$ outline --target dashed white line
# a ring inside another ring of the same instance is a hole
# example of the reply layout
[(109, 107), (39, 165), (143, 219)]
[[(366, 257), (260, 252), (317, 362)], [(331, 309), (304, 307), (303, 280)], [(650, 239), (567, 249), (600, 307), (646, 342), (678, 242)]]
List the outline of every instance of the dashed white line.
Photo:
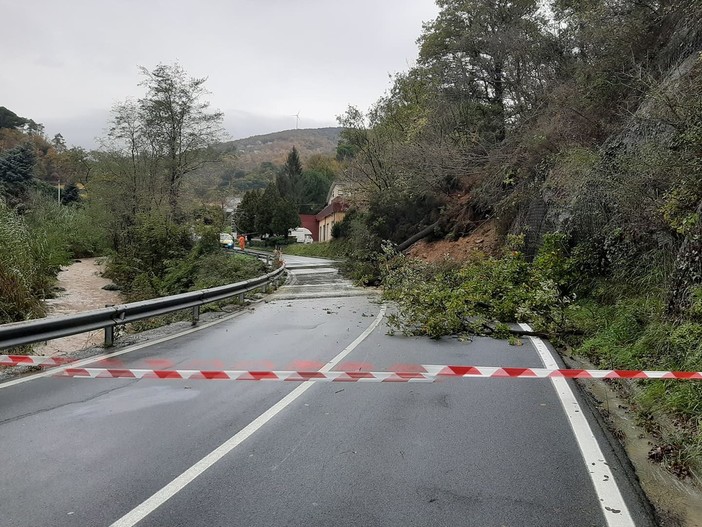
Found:
[[(312, 386), (314, 382), (304, 382), (281, 400), (220, 446), (150, 497), (131, 511), (113, 523), (110, 527), (132, 527), (172, 497), (248, 438), (299, 397)], [(372, 333), (382, 320), (387, 308), (383, 306), (374, 321), (363, 333), (323, 367), (319, 371), (328, 372)]]

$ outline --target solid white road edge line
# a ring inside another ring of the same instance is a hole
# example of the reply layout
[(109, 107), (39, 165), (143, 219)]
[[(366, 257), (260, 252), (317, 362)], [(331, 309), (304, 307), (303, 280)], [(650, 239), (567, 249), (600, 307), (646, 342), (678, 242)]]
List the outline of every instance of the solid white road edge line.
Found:
[[(315, 383), (307, 381), (303, 383), (232, 437), (149, 498), (112, 524), (110, 527), (132, 527), (176, 494), (253, 434), (310, 388)], [(329, 371), (350, 353), (375, 330), (382, 320), (386, 311), (386, 306), (382, 306), (379, 313), (373, 323), (356, 339), (323, 367), (319, 370), (325, 373)]]
[[(621, 492), (582, 410), (565, 378), (550, 378), (566, 414), (589, 473), (608, 527), (636, 527)], [(554, 357), (543, 341), (537, 337), (528, 337), (534, 346), (546, 368), (560, 368)], [(532, 331), (531, 327), (527, 324), (520, 323), (519, 326), (526, 331)]]

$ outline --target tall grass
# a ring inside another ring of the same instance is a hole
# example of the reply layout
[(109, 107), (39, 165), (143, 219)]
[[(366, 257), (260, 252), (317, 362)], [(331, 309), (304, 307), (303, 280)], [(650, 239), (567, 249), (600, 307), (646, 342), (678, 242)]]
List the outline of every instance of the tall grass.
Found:
[(0, 323), (6, 323), (33, 318), (44, 315), (44, 308), (41, 301), (47, 294), (50, 285), (44, 272), (44, 266), (41, 260), (42, 244), (40, 240), (34, 239), (26, 223), (0, 200)]
[(93, 256), (107, 253), (106, 237), (93, 212), (88, 208), (61, 206), (37, 194), (30, 201), (27, 212), (21, 216), (0, 201), (0, 324), (45, 316), (45, 308), (42, 301), (50, 296), (56, 275), (62, 265), (67, 265), (73, 258)]
[(104, 222), (100, 216), (98, 209), (90, 204), (81, 207), (77, 206), (60, 206), (52, 200), (47, 200), (40, 196), (35, 196), (32, 200), (29, 212), (26, 216), (27, 223), (33, 232), (41, 238), (45, 239), (47, 244), (46, 253), (48, 260), (55, 265), (64, 265), (74, 258), (83, 258), (104, 255), (108, 250), (108, 240), (107, 231), (103, 226)]

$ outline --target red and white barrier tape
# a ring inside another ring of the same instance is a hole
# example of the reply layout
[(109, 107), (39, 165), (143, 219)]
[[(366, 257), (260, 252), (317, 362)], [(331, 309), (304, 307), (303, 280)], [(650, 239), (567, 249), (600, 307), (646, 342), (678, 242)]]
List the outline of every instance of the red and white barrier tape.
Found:
[(497, 378), (552, 378), (556, 377), (584, 379), (663, 379), (686, 380), (702, 380), (702, 372), (661, 371), (643, 370), (610, 370), (576, 369), (530, 368), (500, 367), (465, 366), (423, 365), (427, 372), (443, 377), (457, 377), (466, 378), (470, 377)]
[(203, 380), (265, 381), (288, 381), (299, 382), (308, 381), (331, 382), (433, 382), (438, 376), (426, 373), (389, 372), (361, 372), (331, 371), (327, 372), (313, 371), (265, 371), (243, 370), (160, 370), (138, 369), (62, 368), (56, 372), (55, 376), (60, 377), (95, 378), (166, 379)]
[(9, 366), (27, 365), (42, 366), (60, 366), (74, 361), (76, 359), (72, 359), (60, 357), (49, 357), (20, 355), (0, 355), (0, 365)]
[(676, 380), (702, 380), (702, 372), (635, 370), (607, 370), (528, 368), (449, 365), (419, 365), (405, 368), (421, 371), (351, 371), (347, 370), (323, 372), (315, 370), (206, 370), (99, 368), (74, 368), (66, 367), (72, 359), (16, 355), (0, 355), (0, 365), (10, 365), (65, 366), (55, 372), (55, 376), (89, 378), (175, 379), (200, 380), (305, 381), (341, 382), (432, 382), (439, 378), (525, 378), (538, 379), (559, 377), (564, 378), (591, 379), (653, 379)]

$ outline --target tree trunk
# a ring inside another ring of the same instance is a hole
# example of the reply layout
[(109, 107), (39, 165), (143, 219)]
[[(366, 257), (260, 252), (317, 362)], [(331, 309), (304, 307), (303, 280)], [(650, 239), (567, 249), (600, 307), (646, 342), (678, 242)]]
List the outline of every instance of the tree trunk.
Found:
[(439, 220), (422, 230), (405, 241), (398, 245), (397, 250), (401, 252), (409, 248), (413, 244), (429, 235), (433, 232), (435, 228), (439, 226), (441, 220)]
[(498, 118), (496, 138), (498, 142), (504, 141), (506, 134), (505, 104), (503, 67), (501, 62), (496, 62), (494, 69), (494, 95), (495, 103), (498, 107)]

